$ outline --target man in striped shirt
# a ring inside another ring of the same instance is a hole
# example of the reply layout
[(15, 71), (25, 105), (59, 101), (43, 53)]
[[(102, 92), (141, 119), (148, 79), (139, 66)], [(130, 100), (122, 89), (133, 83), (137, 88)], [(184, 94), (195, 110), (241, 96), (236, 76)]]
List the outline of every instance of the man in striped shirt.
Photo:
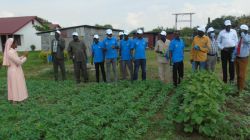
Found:
[(214, 72), (217, 59), (218, 60), (220, 60), (216, 58), (218, 57), (219, 59), (220, 57), (218, 50), (218, 46), (216, 41), (215, 36), (214, 28), (213, 27), (209, 27), (211, 28), (208, 28), (207, 33), (209, 38), (211, 42), (211, 47), (207, 55), (207, 59), (206, 68), (209, 72), (210, 71)]

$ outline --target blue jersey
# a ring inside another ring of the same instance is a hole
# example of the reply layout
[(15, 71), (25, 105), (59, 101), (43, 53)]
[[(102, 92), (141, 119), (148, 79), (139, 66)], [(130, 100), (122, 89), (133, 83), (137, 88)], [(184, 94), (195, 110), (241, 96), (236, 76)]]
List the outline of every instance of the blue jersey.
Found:
[(106, 59), (110, 59), (117, 58), (118, 54), (117, 56), (117, 49), (111, 47), (118, 47), (117, 41), (115, 37), (111, 37), (113, 38), (105, 38), (103, 41), (103, 48), (104, 48), (106, 49), (105, 56)]
[(175, 64), (175, 62), (179, 62), (183, 61), (184, 57), (184, 52), (185, 44), (183, 40), (181, 39), (173, 39), (170, 43), (169, 51), (172, 53), (172, 60)]
[(133, 40), (133, 49), (135, 50), (134, 54), (134, 58), (137, 59), (146, 59), (146, 54), (147, 42), (143, 39), (139, 39), (137, 38)]
[(133, 49), (133, 41), (129, 39), (128, 40), (124, 40), (124, 39), (120, 41), (120, 48), (121, 56), (121, 60), (131, 60), (132, 58), (131, 53), (131, 49)]
[(98, 44), (94, 43), (92, 45), (92, 54), (94, 58), (94, 63), (103, 62), (104, 60), (103, 44), (102, 42), (101, 42), (96, 43)]

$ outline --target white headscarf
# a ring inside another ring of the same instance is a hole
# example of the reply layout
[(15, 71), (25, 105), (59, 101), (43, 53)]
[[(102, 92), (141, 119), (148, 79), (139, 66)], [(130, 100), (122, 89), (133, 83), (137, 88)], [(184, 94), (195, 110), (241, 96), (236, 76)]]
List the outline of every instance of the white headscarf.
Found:
[(5, 47), (3, 59), (3, 66), (9, 66), (10, 65), (8, 55), (8, 53), (14, 41), (14, 39), (12, 38), (10, 38), (6, 41), (5, 46)]

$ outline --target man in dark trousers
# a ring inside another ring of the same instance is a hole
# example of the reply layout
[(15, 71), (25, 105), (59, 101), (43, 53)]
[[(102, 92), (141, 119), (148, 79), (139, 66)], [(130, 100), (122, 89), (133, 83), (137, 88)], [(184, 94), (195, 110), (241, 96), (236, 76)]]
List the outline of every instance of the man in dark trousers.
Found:
[(106, 78), (104, 64), (104, 58), (103, 43), (99, 41), (99, 37), (96, 33), (96, 35), (94, 35), (94, 41), (91, 48), (92, 50), (92, 59), (91, 63), (93, 66), (93, 61), (94, 61), (96, 73), (96, 80), (99, 84), (99, 69), (101, 69), (102, 77), (104, 82), (106, 82)]
[(66, 78), (65, 70), (64, 57), (65, 41), (65, 40), (60, 37), (61, 33), (60, 31), (56, 31), (55, 34), (55, 39), (52, 40), (51, 45), (51, 51), (53, 64), (54, 72), (55, 81), (58, 81), (58, 68), (59, 66), (62, 74), (62, 80), (65, 80)]
[(219, 49), (220, 47), (221, 53), (222, 66), (223, 74), (223, 79), (224, 83), (227, 83), (228, 81), (228, 63), (229, 65), (229, 71), (230, 79), (229, 79), (231, 84), (235, 83), (234, 82), (235, 75), (234, 60), (232, 56), (234, 50), (238, 43), (238, 38), (236, 30), (232, 29), (231, 26), (231, 21), (229, 20), (224, 21), (225, 29), (221, 31), (220, 32), (217, 39), (218, 45)]
[(75, 31), (72, 35), (73, 36), (73, 40), (69, 43), (68, 50), (69, 55), (72, 60), (73, 60), (74, 66), (74, 71), (77, 84), (81, 83), (80, 76), (82, 72), (82, 75), (85, 83), (86, 82), (88, 81), (87, 66), (87, 62), (86, 64), (87, 59), (87, 55), (86, 50), (87, 48), (84, 42), (79, 40), (77, 31), (76, 33)]

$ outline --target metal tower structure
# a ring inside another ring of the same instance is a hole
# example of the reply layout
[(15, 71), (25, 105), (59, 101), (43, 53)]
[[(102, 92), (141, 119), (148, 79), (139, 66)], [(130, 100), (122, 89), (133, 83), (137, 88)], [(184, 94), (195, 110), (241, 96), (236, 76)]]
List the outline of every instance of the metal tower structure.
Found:
[[(175, 13), (172, 15), (175, 15), (175, 28), (177, 31), (178, 27), (177, 26), (178, 22), (189, 22), (190, 24), (190, 28), (192, 28), (192, 15), (196, 13)], [(189, 20), (178, 20), (178, 16), (189, 16)]]

